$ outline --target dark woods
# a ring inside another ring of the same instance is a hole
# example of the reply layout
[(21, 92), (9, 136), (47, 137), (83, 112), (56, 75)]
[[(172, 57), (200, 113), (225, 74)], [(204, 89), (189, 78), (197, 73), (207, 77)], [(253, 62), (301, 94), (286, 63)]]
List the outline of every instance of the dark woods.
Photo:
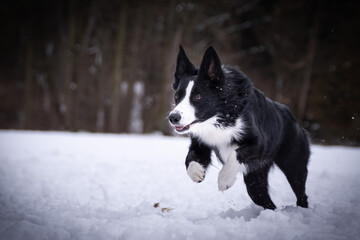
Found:
[(359, 27), (358, 1), (290, 1), (260, 0), (226, 1), (87, 1), (79, 0), (65, 1), (18, 1), (8, 1), (0, 6), (0, 21), (2, 33), (0, 39), (0, 128), (80, 131), (148, 133), (156, 131), (171, 134), (166, 118), (171, 107), (173, 72), (179, 44), (183, 45), (189, 57), (198, 65), (206, 48), (213, 44), (224, 63), (240, 67), (254, 82), (255, 86), (263, 91), (270, 98), (289, 105), (303, 126), (309, 131), (315, 141), (327, 144), (360, 144), (360, 112)]

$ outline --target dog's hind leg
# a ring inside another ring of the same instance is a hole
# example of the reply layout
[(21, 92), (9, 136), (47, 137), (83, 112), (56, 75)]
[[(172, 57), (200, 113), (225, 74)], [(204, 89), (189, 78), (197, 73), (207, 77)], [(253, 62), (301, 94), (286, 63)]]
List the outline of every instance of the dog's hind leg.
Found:
[(282, 170), (291, 186), (297, 198), (297, 205), (302, 207), (307, 208), (308, 206), (307, 196), (305, 192), (305, 188), (307, 177), (308, 172), (307, 167), (309, 160), (310, 155), (310, 151), (308, 142), (304, 139), (303, 141), (297, 140), (298, 144), (295, 146), (287, 146), (286, 151), (284, 150), (280, 151), (275, 159), (276, 165)]
[(267, 209), (272, 209), (273, 211), (276, 207), (272, 201), (269, 195), (268, 190), (268, 174), (270, 167), (271, 166), (266, 166), (262, 168), (255, 171), (249, 172), (248, 174), (244, 175), (244, 181), (246, 185), (248, 194), (254, 202), (254, 203), (263, 207)]
[(297, 198), (297, 206), (301, 206), (302, 207), (307, 208), (308, 206), (307, 196), (305, 192), (305, 188), (308, 170), (307, 172), (307, 166), (304, 164), (299, 164), (299, 162), (305, 162), (298, 159), (299, 161), (294, 161), (298, 163), (296, 164), (291, 164), (288, 162), (283, 162), (277, 163), (278, 167), (283, 171), (295, 194)]
[(274, 159), (276, 164), (284, 173), (290, 185), (296, 196), (297, 200), (296, 204), (301, 207), (307, 208), (308, 204), (307, 197), (305, 193), (305, 188), (308, 171), (307, 166), (309, 162), (310, 154), (310, 148), (308, 140), (305, 132), (301, 128), (295, 132), (287, 131), (292, 136), (286, 136), (286, 139), (290, 139), (292, 137), (294, 144), (289, 144), (289, 140), (284, 142), (283, 146)]

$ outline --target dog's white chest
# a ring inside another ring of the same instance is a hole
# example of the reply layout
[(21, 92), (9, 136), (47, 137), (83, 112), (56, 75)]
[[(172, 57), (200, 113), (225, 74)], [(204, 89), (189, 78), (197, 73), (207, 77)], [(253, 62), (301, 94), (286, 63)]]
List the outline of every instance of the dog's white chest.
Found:
[[(221, 146), (217, 146), (217, 150), (219, 155), (218, 157), (220, 157), (222, 162), (226, 163), (228, 160), (230, 156), (238, 147), (239, 146), (233, 145), (219, 145)], [(235, 155), (236, 157), (236, 154)]]
[[(237, 119), (235, 125), (230, 127), (220, 127), (216, 126), (217, 121), (217, 117), (213, 117), (200, 124), (195, 124), (191, 131), (202, 140), (201, 141), (213, 148), (224, 163), (228, 160), (229, 156), (239, 147), (231, 143), (233, 139), (240, 139), (243, 132), (244, 126), (243, 122), (241, 118)], [(236, 153), (233, 155), (236, 156)]]
[(212, 147), (221, 148), (224, 152), (229, 147), (232, 140), (235, 139), (240, 139), (243, 132), (244, 125), (242, 119), (238, 118), (233, 126), (227, 127), (218, 126), (217, 117), (215, 116), (201, 123), (195, 125), (190, 129), (192, 133), (200, 138), (203, 142)]

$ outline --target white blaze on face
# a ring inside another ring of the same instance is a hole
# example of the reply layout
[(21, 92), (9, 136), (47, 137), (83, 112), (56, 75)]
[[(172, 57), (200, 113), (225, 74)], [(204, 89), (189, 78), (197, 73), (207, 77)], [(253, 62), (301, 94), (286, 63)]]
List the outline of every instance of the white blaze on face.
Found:
[(196, 120), (195, 114), (195, 110), (194, 106), (191, 105), (190, 101), (190, 97), (192, 89), (194, 85), (194, 81), (189, 81), (184, 98), (182, 100), (175, 108), (170, 114), (175, 113), (179, 113), (181, 117), (181, 119), (179, 123), (179, 125), (184, 126), (191, 124), (192, 122)]

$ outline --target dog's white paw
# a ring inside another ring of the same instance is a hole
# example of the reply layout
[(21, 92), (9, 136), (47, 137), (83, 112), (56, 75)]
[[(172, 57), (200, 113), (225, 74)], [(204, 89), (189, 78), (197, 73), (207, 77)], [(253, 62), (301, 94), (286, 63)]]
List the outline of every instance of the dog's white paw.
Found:
[(224, 167), (227, 165), (224, 165), (224, 166), (220, 172), (219, 171), (218, 180), (218, 187), (219, 191), (224, 191), (231, 187), (235, 182), (236, 180), (237, 170)]
[(195, 161), (191, 161), (189, 165), (187, 171), (187, 173), (191, 179), (195, 182), (199, 182), (203, 181), (203, 180), (205, 176), (205, 171), (206, 171), (202, 165)]
[(219, 191), (224, 191), (231, 187), (234, 183), (235, 183), (237, 174), (240, 170), (243, 172), (246, 170), (244, 165), (239, 163), (237, 159), (236, 158), (236, 154), (234, 151), (229, 157), (227, 161), (219, 173), (218, 178), (218, 187)]

